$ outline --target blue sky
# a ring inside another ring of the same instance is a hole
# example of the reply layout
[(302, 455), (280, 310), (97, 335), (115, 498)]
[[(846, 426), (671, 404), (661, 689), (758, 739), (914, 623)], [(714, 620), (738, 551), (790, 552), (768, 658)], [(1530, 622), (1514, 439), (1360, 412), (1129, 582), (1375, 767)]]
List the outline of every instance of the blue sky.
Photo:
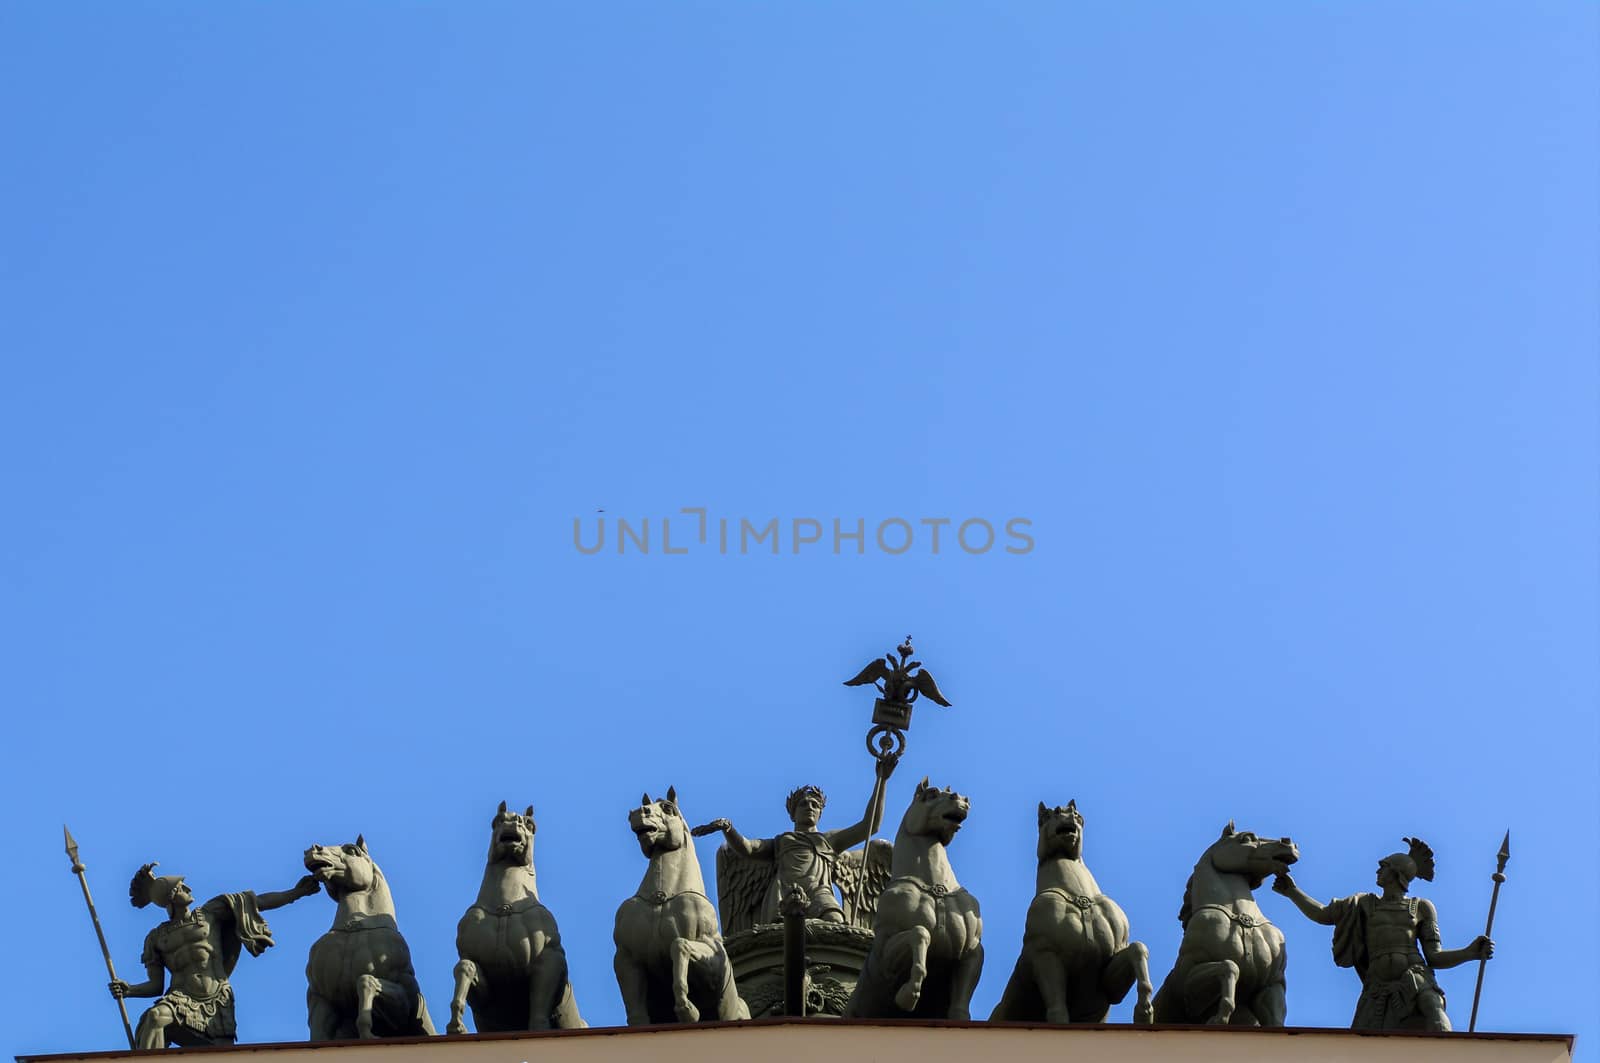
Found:
[[(620, 1023), (609, 923), (644, 869), (624, 818), (639, 792), (676, 785), (690, 819), (728, 816), (751, 835), (783, 827), (782, 795), (805, 780), (829, 789), (828, 825), (852, 820), (872, 781), (861, 739), (871, 699), (838, 684), (910, 631), (955, 708), (921, 708), (890, 796), (891, 824), (922, 774), (970, 794), (974, 810), (951, 858), (984, 907), (988, 961), (974, 1010), (987, 1015), (1011, 971), (1032, 886), (1034, 806), (1075, 797), (1087, 816), (1086, 859), (1165, 975), (1175, 956), (1183, 881), (1224, 821), (1299, 842), (1299, 884), (1322, 898), (1368, 889), (1375, 860), (1418, 833), (1439, 852), (1434, 899), (1449, 946), (1480, 932), (1501, 832), (1514, 837), (1479, 1024), (1493, 1030), (1577, 1031), (1580, 1059), (1596, 1056), (1600, 791), (1597, 344), (1600, 11), (1594, 4), (433, 4), (7, 4), (0, 8), (0, 305), (5, 772), (11, 831), (4, 998), (29, 1001), (4, 1052), (117, 1048), (122, 1034), (58, 831), (77, 833), (121, 974), (132, 974), (153, 916), (123, 902), (132, 870), (154, 858), (208, 894), (292, 884), (305, 846), (365, 836), (388, 875), (436, 1021), (447, 1016), (455, 921), (475, 896), (489, 819), (498, 800), (538, 807), (540, 885), (566, 936), (579, 1004), (592, 1024)], [(834, 551), (578, 553), (573, 519), (691, 520), (683, 506), (738, 521), (1029, 520), (1031, 552)], [(322, 896), (273, 914), (279, 946), (236, 972), (242, 1037), (303, 1038), (303, 958), (333, 910)], [(1327, 933), (1266, 892), (1260, 902), (1288, 936), (1290, 1023), (1346, 1025), (1358, 984), (1330, 961)], [(1443, 974), (1453, 1017), (1465, 1028), (1474, 969)]]

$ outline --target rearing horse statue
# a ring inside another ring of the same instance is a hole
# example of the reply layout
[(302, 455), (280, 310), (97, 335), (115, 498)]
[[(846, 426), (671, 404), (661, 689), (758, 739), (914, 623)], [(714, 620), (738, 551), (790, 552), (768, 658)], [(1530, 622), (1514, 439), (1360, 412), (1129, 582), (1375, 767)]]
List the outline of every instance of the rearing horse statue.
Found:
[(957, 881), (945, 850), (969, 814), (969, 799), (949, 789), (934, 788), (923, 778), (901, 823), (893, 845), (889, 884), (878, 898), (872, 947), (844, 1014), (848, 1017), (881, 1018), (920, 1017), (964, 1020), (970, 1018), (970, 1001), (983, 967), (980, 904)]
[(1190, 878), (1179, 915), (1184, 931), (1176, 963), (1156, 994), (1154, 1022), (1282, 1026), (1286, 1017), (1285, 982), (1286, 953), (1283, 934), (1263, 916), (1252, 895), (1268, 876), (1285, 872), (1300, 856), (1290, 838), (1263, 839), (1251, 832), (1236, 832), (1231, 820), (1216, 841), (1203, 853)]
[(338, 903), (333, 926), (311, 947), (306, 970), (310, 1041), (435, 1034), (412, 964), (408, 946), (398, 930), (392, 898), (383, 874), (369, 854), (363, 836), (354, 842), (338, 846), (314, 845), (305, 852), (304, 866), (323, 881), (327, 893)]
[(1074, 801), (1052, 809), (1039, 802), (1036, 895), (1027, 911), (1021, 955), (991, 1021), (1104, 1023), (1111, 1005), (1119, 1003), (1136, 984), (1138, 989), (1133, 1022), (1152, 1022), (1152, 990), (1146, 945), (1130, 939), (1128, 919), (1120, 907), (1103, 893), (1082, 859), (1084, 820)]
[(524, 813), (511, 812), (502, 800), (492, 823), (488, 858), (477, 898), (458, 923), (456, 945), (460, 960), (454, 969), (454, 988), (447, 1034), (465, 1033), (464, 1012), (470, 1003), (477, 1033), (586, 1027), (574, 1000), (565, 952), (554, 916), (539, 900), (533, 862), (534, 837), (537, 829), (531, 805)]
[(717, 1020), (749, 1019), (749, 1011), (736, 989), (732, 967), (723, 944), (716, 909), (707, 897), (698, 858), (691, 844), (689, 828), (678, 807), (675, 788), (670, 788), (663, 800), (644, 795), (639, 806), (629, 812), (629, 824), (649, 864), (637, 892), (618, 907), (614, 929), (614, 966), (629, 1025), (698, 1022), (707, 1011)]

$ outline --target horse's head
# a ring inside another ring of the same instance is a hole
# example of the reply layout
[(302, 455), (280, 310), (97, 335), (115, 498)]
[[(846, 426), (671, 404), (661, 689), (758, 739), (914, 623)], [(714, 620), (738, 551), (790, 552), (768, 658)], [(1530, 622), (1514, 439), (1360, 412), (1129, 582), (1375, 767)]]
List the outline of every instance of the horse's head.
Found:
[(532, 806), (528, 806), (524, 813), (519, 814), (508, 810), (506, 803), (502, 800), (491, 825), (492, 833), (488, 856), (488, 863), (502, 863), (517, 866), (532, 866), (534, 837), (537, 829)]
[(913, 800), (901, 823), (900, 832), (911, 835), (933, 836), (940, 844), (948, 846), (967, 817), (970, 806), (969, 799), (951, 789), (932, 787), (926, 777), (917, 786)]
[(1038, 807), (1038, 836), (1037, 855), (1039, 860), (1062, 858), (1079, 861), (1082, 856), (1082, 836), (1084, 820), (1073, 799), (1066, 806), (1048, 807), (1041, 801)]
[(1286, 872), (1289, 866), (1299, 859), (1298, 847), (1287, 837), (1276, 839), (1262, 838), (1249, 831), (1237, 832), (1231, 820), (1223, 830), (1220, 837), (1207, 851), (1205, 857), (1214, 869), (1225, 874), (1238, 874), (1247, 877), (1251, 891), (1258, 888), (1267, 876)]
[(336, 900), (348, 894), (357, 894), (372, 890), (381, 884), (382, 875), (369, 854), (363, 836), (358, 835), (356, 842), (335, 846), (312, 845), (304, 854), (304, 866), (324, 882), (329, 895)]
[(689, 829), (678, 808), (675, 787), (669, 787), (665, 799), (652, 799), (647, 793), (642, 796), (640, 805), (628, 813), (629, 825), (639, 842), (642, 851), (646, 857), (681, 849), (688, 843)]

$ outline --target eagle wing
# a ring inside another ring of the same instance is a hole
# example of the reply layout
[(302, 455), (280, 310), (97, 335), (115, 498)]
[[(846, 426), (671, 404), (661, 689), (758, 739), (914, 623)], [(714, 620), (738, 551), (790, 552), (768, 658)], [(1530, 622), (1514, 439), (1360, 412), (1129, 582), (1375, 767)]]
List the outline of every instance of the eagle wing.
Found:
[(761, 910), (776, 873), (776, 867), (773, 861), (750, 859), (724, 845), (717, 850), (717, 876), (719, 911), (724, 935), (751, 928), (760, 920)]
[[(868, 842), (864, 850), (852, 849), (840, 855), (836, 867), (836, 878), (843, 900), (843, 907), (847, 923), (866, 929), (873, 929), (878, 898), (890, 881), (892, 843), (882, 839), (875, 839)], [(861, 888), (859, 907), (855, 902), (857, 885), (864, 876), (865, 881)]]
[(942, 706), (950, 707), (951, 703), (943, 697), (930, 673), (922, 669), (912, 680), (913, 685), (920, 695)]
[(853, 678), (845, 681), (843, 685), (856, 686), (882, 681), (890, 676), (890, 670), (883, 660), (875, 658)]

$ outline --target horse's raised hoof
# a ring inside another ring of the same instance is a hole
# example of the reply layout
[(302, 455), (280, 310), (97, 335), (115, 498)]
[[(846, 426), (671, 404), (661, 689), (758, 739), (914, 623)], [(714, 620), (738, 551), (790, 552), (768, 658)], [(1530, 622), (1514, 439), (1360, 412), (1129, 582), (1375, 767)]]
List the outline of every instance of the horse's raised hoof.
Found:
[(908, 982), (897, 991), (894, 998), (897, 1007), (906, 1012), (913, 1012), (920, 1000), (921, 987)]
[(675, 1012), (679, 1021), (683, 1023), (697, 1023), (700, 1019), (700, 1011), (694, 1004), (687, 999), (675, 1005)]

